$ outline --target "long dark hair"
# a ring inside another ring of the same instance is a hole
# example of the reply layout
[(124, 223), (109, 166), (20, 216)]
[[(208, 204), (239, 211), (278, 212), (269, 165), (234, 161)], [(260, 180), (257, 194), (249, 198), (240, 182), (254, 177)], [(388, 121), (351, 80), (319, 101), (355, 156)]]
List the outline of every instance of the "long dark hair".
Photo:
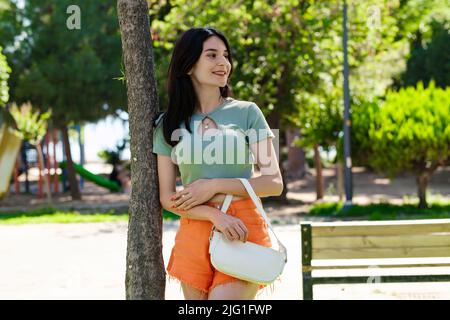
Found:
[(171, 135), (174, 130), (178, 129), (183, 121), (187, 130), (192, 133), (189, 123), (192, 115), (198, 102), (198, 98), (190, 77), (187, 73), (195, 64), (202, 54), (203, 48), (203, 44), (209, 37), (216, 36), (220, 38), (224, 43), (228, 51), (228, 58), (231, 65), (231, 69), (228, 78), (227, 83), (224, 87), (220, 87), (220, 95), (225, 98), (230, 97), (232, 93), (229, 82), (233, 69), (233, 63), (229, 43), (225, 36), (219, 31), (211, 27), (206, 27), (202, 28), (192, 28), (183, 33), (176, 43), (174, 48), (169, 67), (168, 74), (167, 88), (168, 94), (168, 106), (162, 120), (164, 137), (167, 143), (173, 147), (179, 142), (177, 141), (171, 141)]

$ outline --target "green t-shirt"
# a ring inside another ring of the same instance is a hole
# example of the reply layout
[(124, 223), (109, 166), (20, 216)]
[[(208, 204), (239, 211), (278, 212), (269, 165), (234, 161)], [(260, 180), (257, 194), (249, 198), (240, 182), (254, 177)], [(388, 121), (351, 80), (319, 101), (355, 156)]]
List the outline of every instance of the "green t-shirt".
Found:
[[(180, 128), (172, 133), (172, 139), (178, 143), (173, 147), (165, 141), (162, 128), (162, 113), (156, 120), (156, 126), (153, 136), (153, 153), (171, 156), (172, 160), (179, 168), (183, 185), (190, 183), (198, 179), (225, 178), (252, 178), (255, 160), (248, 146), (253, 143), (269, 137), (275, 137), (259, 107), (253, 102), (236, 100), (228, 97), (210, 113), (204, 114), (194, 113), (190, 120), (191, 135), (182, 122)], [(203, 140), (198, 131), (198, 126), (206, 115), (217, 124), (218, 129), (208, 129), (204, 134)]]

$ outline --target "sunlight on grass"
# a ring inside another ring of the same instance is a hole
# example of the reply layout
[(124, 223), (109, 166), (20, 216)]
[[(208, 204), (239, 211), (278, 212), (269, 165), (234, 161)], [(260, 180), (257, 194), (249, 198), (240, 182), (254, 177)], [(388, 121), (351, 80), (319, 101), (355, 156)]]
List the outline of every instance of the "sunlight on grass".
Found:
[(322, 203), (314, 205), (309, 212), (310, 215), (326, 217), (366, 217), (370, 220), (388, 220), (411, 219), (429, 219), (450, 218), (450, 202), (439, 199), (441, 200), (431, 203), (430, 201), (428, 209), (419, 209), (416, 203), (412, 204), (396, 205), (387, 203), (383, 203), (366, 205), (354, 205), (345, 211), (342, 210), (343, 206), (343, 202), (327, 203)]
[[(46, 223), (85, 223), (108, 222), (128, 221), (128, 213), (116, 213), (112, 211), (105, 213), (82, 213), (75, 211), (63, 211), (50, 208), (45, 208), (45, 209), (23, 212), (4, 213), (0, 214), (0, 224), (5, 225), (35, 224)], [(179, 219), (179, 216), (169, 211), (163, 210), (163, 218), (166, 220), (174, 220)]]

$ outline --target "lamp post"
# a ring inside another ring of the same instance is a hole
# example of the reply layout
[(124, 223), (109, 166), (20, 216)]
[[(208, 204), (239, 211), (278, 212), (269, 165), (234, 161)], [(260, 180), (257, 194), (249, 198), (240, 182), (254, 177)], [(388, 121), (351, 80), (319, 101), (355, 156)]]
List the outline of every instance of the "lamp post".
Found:
[(344, 88), (344, 127), (343, 125), (344, 133), (344, 183), (346, 199), (343, 210), (345, 210), (352, 205), (352, 170), (351, 172), (352, 164), (351, 158), (350, 137), (350, 128), (351, 124), (350, 115), (349, 88), (349, 71), (347, 55), (347, 5), (346, 0), (344, 0), (343, 13), (343, 68)]

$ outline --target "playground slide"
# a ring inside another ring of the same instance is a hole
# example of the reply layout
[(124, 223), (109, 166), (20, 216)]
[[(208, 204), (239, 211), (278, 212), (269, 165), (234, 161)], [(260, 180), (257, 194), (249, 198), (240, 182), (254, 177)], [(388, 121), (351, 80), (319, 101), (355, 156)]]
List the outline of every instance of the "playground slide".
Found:
[[(91, 172), (87, 170), (82, 166), (75, 163), (74, 162), (74, 167), (76, 172), (81, 176), (87, 180), (88, 180), (98, 185), (108, 189), (115, 192), (120, 191), (120, 187), (117, 183), (106, 178), (102, 176), (94, 174)], [(67, 168), (66, 167), (66, 162), (64, 161), (60, 163), (60, 167), (63, 169)]]
[(0, 200), (7, 195), (9, 189), (11, 176), (13, 172), (22, 141), (22, 139), (15, 134), (13, 130), (5, 125), (0, 128)]

